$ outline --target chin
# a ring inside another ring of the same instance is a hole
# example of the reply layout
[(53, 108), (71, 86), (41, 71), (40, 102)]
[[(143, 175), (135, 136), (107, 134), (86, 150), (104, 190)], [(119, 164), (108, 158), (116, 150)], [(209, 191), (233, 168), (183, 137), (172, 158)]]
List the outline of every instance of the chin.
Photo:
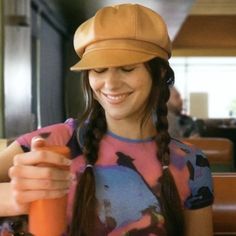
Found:
[(120, 120), (124, 119), (128, 117), (128, 114), (126, 114), (119, 112), (109, 112), (108, 114), (107, 112), (107, 117), (108, 117), (114, 120)]

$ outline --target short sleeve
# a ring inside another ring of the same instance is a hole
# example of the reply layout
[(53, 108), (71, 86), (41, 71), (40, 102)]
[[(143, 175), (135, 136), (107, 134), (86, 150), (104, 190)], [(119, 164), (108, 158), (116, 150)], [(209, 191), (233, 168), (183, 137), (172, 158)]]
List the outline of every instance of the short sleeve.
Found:
[(189, 184), (190, 192), (191, 192), (190, 196), (186, 199), (184, 204), (186, 208), (191, 209), (197, 209), (205, 207), (212, 204), (214, 199), (213, 194), (213, 181), (209, 163), (208, 159), (206, 157), (201, 150), (195, 148), (191, 148), (190, 155), (188, 155), (186, 162), (189, 172)]
[(24, 151), (29, 151), (32, 138), (36, 136), (40, 136), (46, 139), (48, 144), (51, 145), (67, 145), (67, 144), (70, 140), (73, 134), (75, 129), (75, 125), (72, 118), (65, 121), (67, 122), (56, 124), (41, 128), (32, 132), (23, 135), (16, 139), (16, 140), (21, 146)]

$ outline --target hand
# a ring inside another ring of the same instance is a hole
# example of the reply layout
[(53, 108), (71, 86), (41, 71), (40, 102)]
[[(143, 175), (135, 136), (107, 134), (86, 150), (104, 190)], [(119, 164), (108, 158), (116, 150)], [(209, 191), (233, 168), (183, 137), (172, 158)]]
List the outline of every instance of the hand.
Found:
[(69, 186), (71, 181), (71, 175), (69, 171), (69, 168), (71, 161), (66, 158), (62, 155), (48, 150), (43, 150), (39, 148), (46, 145), (46, 141), (41, 138), (36, 138), (32, 140), (31, 151), (26, 153), (21, 154), (17, 154), (14, 158), (13, 165), (9, 170), (9, 175), (11, 179), (11, 184), (13, 196), (18, 207), (25, 209), (28, 207), (28, 203), (37, 200), (41, 199), (45, 199), (56, 198), (64, 196), (68, 191)]

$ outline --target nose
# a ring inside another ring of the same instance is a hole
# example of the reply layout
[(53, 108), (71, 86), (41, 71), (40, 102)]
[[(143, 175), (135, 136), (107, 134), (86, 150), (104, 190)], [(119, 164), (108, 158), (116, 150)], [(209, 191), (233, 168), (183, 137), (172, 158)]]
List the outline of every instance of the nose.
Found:
[(113, 90), (119, 88), (121, 85), (121, 81), (118, 71), (114, 69), (109, 69), (106, 74), (104, 81), (104, 87), (108, 90)]

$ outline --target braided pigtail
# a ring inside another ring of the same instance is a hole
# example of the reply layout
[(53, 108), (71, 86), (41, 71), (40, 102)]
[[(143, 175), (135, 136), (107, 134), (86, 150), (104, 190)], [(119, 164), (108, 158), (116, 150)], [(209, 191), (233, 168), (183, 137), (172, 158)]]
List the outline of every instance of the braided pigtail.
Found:
[(86, 159), (86, 167), (77, 184), (74, 199), (73, 212), (72, 219), (69, 231), (69, 236), (88, 236), (95, 235), (95, 231), (96, 211), (97, 206), (96, 203), (96, 197), (95, 178), (93, 169), (93, 165), (97, 162), (98, 156), (99, 144), (103, 136), (107, 129), (104, 112), (102, 108), (98, 102), (93, 99), (93, 95), (88, 83), (88, 79), (86, 78), (87, 72), (84, 72), (83, 85), (83, 89), (85, 94), (86, 102), (86, 107), (80, 123), (80, 127), (84, 127), (83, 140), (83, 152)]
[[(157, 117), (155, 125), (157, 132), (156, 141), (158, 149), (157, 156), (163, 167), (163, 173), (160, 178), (160, 182), (161, 188), (160, 197), (162, 204), (162, 208), (165, 219), (166, 228), (167, 230), (168, 236), (172, 236), (176, 235), (180, 236), (184, 235), (184, 224), (183, 211), (179, 194), (173, 177), (171, 172), (169, 168), (170, 160), (170, 149), (169, 151), (170, 136), (168, 132), (168, 125), (167, 114), (168, 110), (166, 104), (169, 98), (170, 94), (169, 89), (169, 85), (172, 85), (174, 82), (174, 74), (173, 70), (169, 67), (168, 63), (160, 59), (154, 59), (148, 63), (153, 79), (153, 87), (157, 99), (156, 104), (156, 117)], [(150, 93), (154, 95), (154, 92)]]

